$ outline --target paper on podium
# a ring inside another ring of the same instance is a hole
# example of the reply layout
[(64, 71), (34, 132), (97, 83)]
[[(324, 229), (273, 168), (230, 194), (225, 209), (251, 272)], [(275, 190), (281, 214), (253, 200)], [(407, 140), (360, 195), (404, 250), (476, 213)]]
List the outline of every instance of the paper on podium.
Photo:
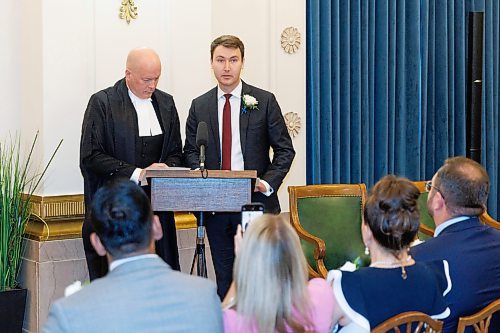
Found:
[[(192, 169), (185, 167), (159, 167), (151, 166), (153, 167), (149, 167), (145, 168), (145, 170), (150, 171), (160, 171), (164, 170), (175, 171), (188, 171)], [(145, 177), (140, 181), (140, 185), (143, 186), (147, 186), (148, 184), (147, 177)]]
[(182, 171), (191, 170), (190, 168), (186, 167), (149, 167), (145, 169), (148, 170), (169, 170), (173, 171), (180, 170)]

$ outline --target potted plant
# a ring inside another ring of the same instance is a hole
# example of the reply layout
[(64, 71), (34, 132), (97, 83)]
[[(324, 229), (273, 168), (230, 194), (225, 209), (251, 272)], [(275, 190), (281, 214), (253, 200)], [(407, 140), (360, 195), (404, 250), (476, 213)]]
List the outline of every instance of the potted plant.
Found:
[[(33, 154), (38, 136), (37, 132), (27, 155), (23, 160), (21, 156), (20, 135), (12, 136), (0, 143), (0, 321), (2, 325), (2, 332), (21, 332), (24, 315), (27, 291), (26, 289), (19, 289), (18, 277), (21, 265), (24, 247), (23, 236), (30, 217), (32, 197), (40, 183), (62, 142), (62, 139), (42, 172), (33, 174), (31, 168)], [(6, 315), (5, 319), (1, 318)]]

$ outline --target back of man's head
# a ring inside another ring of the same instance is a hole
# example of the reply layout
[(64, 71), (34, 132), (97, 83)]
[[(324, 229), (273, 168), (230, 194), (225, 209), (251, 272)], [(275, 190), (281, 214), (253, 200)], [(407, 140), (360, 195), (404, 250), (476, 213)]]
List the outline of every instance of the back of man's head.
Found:
[(91, 221), (95, 231), (106, 251), (116, 259), (122, 257), (147, 249), (151, 241), (152, 233), (152, 212), (149, 199), (142, 189), (137, 185), (129, 180), (123, 179), (106, 184), (97, 191), (92, 201), (91, 214)]
[(470, 159), (463, 157), (454, 157), (446, 160), (444, 165), (437, 171), (433, 185), (439, 188), (444, 198), (449, 213), (453, 216), (463, 215), (474, 216), (479, 216), (485, 211), (489, 190), (489, 177), (485, 169), (478, 163)]

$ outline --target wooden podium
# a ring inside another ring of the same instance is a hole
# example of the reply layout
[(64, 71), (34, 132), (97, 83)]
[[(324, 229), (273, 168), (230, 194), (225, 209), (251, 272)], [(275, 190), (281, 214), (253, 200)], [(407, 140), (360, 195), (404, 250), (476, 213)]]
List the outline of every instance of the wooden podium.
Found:
[(207, 277), (204, 240), (205, 232), (203, 212), (240, 212), (242, 206), (251, 202), (252, 189), (252, 182), (256, 180), (257, 174), (255, 170), (234, 171), (226, 170), (206, 170), (204, 175), (198, 170), (154, 169), (148, 169), (145, 174), (151, 187), (151, 202), (153, 211), (183, 211), (200, 212), (197, 221), (197, 229), (196, 248), (190, 273), (193, 273), (195, 263), (197, 263), (197, 275)]

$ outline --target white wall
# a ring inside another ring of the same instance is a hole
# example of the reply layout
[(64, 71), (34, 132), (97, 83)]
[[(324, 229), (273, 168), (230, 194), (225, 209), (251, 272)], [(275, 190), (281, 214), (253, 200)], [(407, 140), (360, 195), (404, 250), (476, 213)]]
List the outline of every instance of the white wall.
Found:
[(15, 1), (12, 0), (2, 5), (2, 11), (9, 14), (3, 16), (0, 22), (0, 72), (3, 76), (0, 80), (0, 99), (1, 103), (0, 108), (0, 138), (4, 138), (9, 135), (9, 131), (13, 133), (21, 127), (21, 118), (19, 106), (19, 96), (21, 88), (21, 66), (20, 57), (19, 32), (19, 24), (20, 8)]
[[(78, 165), (80, 129), (84, 111), (91, 94), (114, 83), (123, 76), (126, 55), (131, 48), (138, 46), (150, 46), (157, 50), (162, 60), (163, 73), (158, 87), (174, 95), (181, 121), (182, 133), (191, 100), (216, 85), (210, 67), (209, 45), (214, 38), (222, 34), (237, 34), (246, 45), (245, 67), (242, 77), (246, 81), (275, 93), (284, 113), (291, 111), (299, 113), (302, 119), (302, 131), (294, 140), (297, 155), (291, 171), (279, 193), (283, 210), (288, 210), (287, 184), (305, 184), (305, 0), (252, 0), (203, 0), (193, 1), (159, 0), (135, 1), (138, 11), (138, 18), (129, 24), (117, 17), (121, 2), (116, 0), (7, 0), (6, 8), (8, 13), (0, 23), (2, 50), (0, 54), (0, 67), (5, 79), (0, 81), (0, 92), (2, 99), (0, 135), (19, 128), (28, 139), (39, 129), (41, 147), (37, 152), (46, 163), (58, 141), (63, 138), (64, 142), (54, 161), (49, 174), (40, 192), (44, 195), (83, 193), (83, 184)], [(297, 27), (302, 35), (302, 46), (295, 55), (286, 54), (280, 47), (280, 33), (287, 26)]]

